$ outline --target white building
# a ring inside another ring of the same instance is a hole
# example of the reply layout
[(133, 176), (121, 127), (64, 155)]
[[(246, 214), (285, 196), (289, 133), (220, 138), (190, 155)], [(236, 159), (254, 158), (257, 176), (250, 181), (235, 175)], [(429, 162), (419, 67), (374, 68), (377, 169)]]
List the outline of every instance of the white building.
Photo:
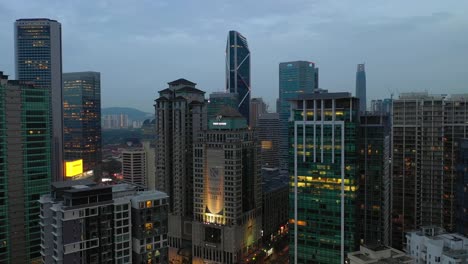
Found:
[(122, 152), (122, 172), (124, 181), (129, 183), (143, 187), (146, 187), (146, 175), (147, 177), (146, 168), (146, 163), (147, 159), (145, 150), (140, 148), (136, 149), (127, 149)]
[(359, 251), (348, 253), (349, 264), (380, 264), (389, 263), (396, 264), (410, 264), (415, 263), (414, 260), (403, 252), (393, 248), (381, 245), (375, 246), (361, 245)]
[(416, 259), (415, 263), (434, 264), (449, 264), (468, 263), (468, 238), (456, 233), (446, 233), (445, 230), (439, 227), (430, 226), (428, 227), (422, 227), (421, 230), (406, 233), (406, 238), (407, 244), (406, 249), (407, 253)]

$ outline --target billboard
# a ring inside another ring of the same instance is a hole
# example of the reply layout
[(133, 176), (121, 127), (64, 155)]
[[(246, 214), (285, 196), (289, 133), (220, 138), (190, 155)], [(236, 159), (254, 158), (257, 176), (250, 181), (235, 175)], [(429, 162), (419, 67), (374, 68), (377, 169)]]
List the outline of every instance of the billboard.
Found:
[(65, 176), (68, 177), (72, 177), (80, 175), (83, 173), (83, 160), (81, 159), (78, 160), (70, 161), (65, 162)]
[(212, 148), (207, 148), (207, 168), (205, 174), (205, 188), (206, 206), (211, 214), (219, 215), (223, 215), (224, 203), (224, 150), (219, 148), (218, 149)]

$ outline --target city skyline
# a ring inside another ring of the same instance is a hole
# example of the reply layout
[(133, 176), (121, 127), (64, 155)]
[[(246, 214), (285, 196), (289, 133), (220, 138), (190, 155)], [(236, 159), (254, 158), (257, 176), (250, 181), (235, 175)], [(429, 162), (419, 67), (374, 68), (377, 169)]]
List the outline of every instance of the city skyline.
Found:
[[(117, 106), (123, 103), (150, 113), (152, 103), (149, 98), (154, 97), (158, 88), (154, 84), (163, 82), (167, 79), (175, 79), (182, 74), (195, 81), (209, 93), (224, 90), (224, 75), (225, 37), (228, 30), (238, 30), (247, 38), (252, 55), (252, 97), (263, 97), (272, 109), (277, 95), (277, 67), (280, 62), (298, 60), (311, 60), (321, 66), (321, 88), (336, 91), (354, 92), (355, 64), (367, 63), (368, 100), (389, 97), (390, 91), (398, 94), (408, 89), (436, 93), (442, 88), (450, 93), (461, 93), (468, 80), (468, 76), (462, 74), (467, 62), (463, 50), (468, 42), (466, 35), (468, 19), (461, 15), (467, 4), (454, 1), (426, 1), (424, 5), (399, 1), (390, 3), (370, 1), (351, 4), (329, 1), (322, 3), (312, 1), (306, 2), (297, 0), (287, 5), (276, 3), (264, 8), (266, 2), (247, 3), (248, 11), (239, 13), (241, 7), (222, 2), (196, 6), (189, 2), (184, 5), (161, 2), (143, 2), (128, 6), (121, 2), (100, 2), (60, 3), (8, 2), (0, 4), (0, 22), (6, 29), (0, 33), (0, 46), (3, 59), (0, 66), (6, 74), (13, 75), (14, 71), (13, 44), (11, 40), (13, 33), (12, 24), (17, 18), (44, 17), (59, 20), (63, 29), (63, 68), (65, 72), (72, 71), (93, 70), (102, 72), (104, 107)], [(198, 9), (202, 11), (182, 22), (166, 19), (166, 15), (177, 11), (181, 15)], [(224, 18), (231, 12), (238, 13), (236, 17), (228, 21)], [(133, 96), (133, 90), (138, 90), (142, 96)], [(84, 10), (88, 16), (84, 19), (80, 17)], [(132, 65), (132, 67), (114, 67), (120, 65)], [(198, 67), (201, 61), (205, 67)], [(154, 22), (160, 26), (153, 28)]]

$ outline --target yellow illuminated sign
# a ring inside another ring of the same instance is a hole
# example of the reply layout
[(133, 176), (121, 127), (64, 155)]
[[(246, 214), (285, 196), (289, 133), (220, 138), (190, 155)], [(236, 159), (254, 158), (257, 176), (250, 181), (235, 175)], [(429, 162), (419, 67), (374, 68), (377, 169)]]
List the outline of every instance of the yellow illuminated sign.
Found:
[(68, 162), (65, 162), (65, 176), (67, 177), (71, 177), (79, 175), (83, 173), (83, 160), (81, 159), (77, 160), (71, 161)]

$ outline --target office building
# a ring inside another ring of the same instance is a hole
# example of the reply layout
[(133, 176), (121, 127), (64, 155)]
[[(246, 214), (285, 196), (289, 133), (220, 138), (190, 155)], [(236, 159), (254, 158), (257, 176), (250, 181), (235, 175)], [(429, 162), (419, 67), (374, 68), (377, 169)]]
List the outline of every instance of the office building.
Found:
[(179, 79), (168, 83), (169, 87), (159, 92), (159, 98), (155, 100), (155, 112), (157, 137), (155, 142), (156, 148), (156, 190), (165, 191), (169, 196), (170, 205), (169, 224), (169, 246), (179, 249), (190, 247), (189, 243), (192, 238), (191, 226), (194, 216), (193, 206), (194, 196), (193, 175), (194, 171), (193, 162), (193, 147), (194, 141), (200, 131), (205, 131), (207, 127), (206, 114), (207, 116), (206, 104), (204, 96), (205, 92), (195, 88), (196, 84), (184, 79)]
[(122, 151), (122, 171), (123, 181), (141, 187), (146, 188), (147, 184), (147, 169), (146, 171), (147, 158), (145, 150), (141, 148), (133, 148), (131, 149), (126, 149)]
[(349, 264), (411, 264), (415, 263), (413, 258), (401, 251), (390, 247), (378, 245), (361, 245), (359, 251), (348, 253)]
[(443, 228), (431, 226), (420, 227), (420, 230), (408, 232), (406, 235), (406, 253), (415, 259), (415, 263), (434, 263), (449, 264), (468, 263), (468, 238), (456, 233), (447, 233)]
[(250, 118), (250, 100), (251, 96), (250, 67), (250, 52), (246, 38), (236, 31), (229, 31), (227, 40), (226, 51), (226, 92), (230, 93), (234, 93), (238, 95), (238, 104), (237, 108), (242, 115), (246, 118), (248, 123)]
[(51, 177), (51, 134), (49, 89), (25, 84), (20, 81), (8, 80), (7, 76), (0, 72), (0, 178), (2, 182), (0, 186), (0, 237), (1, 244), (0, 249), (0, 263), (30, 263), (40, 257), (40, 242), (39, 205), (37, 201), (41, 195), (49, 192)]
[[(63, 93), (64, 99), (63, 103), (64, 123), (64, 157), (66, 161), (72, 161), (81, 159), (83, 164), (83, 173), (77, 177), (93, 177), (100, 178), (102, 169), (101, 117), (101, 101), (100, 78), (100, 73), (96, 72), (76, 72), (72, 73), (63, 73)], [(72, 177), (77, 175), (64, 175), (67, 177)]]
[(392, 99), (387, 99), (389, 98), (381, 100), (382, 99), (375, 100), (371, 100), (371, 104), (370, 111), (373, 113), (378, 113), (387, 114), (387, 115), (391, 114), (392, 103)]
[(456, 199), (457, 204), (456, 207), (456, 232), (468, 237), (468, 139), (464, 138), (459, 141), (458, 150), (457, 180)]
[(364, 112), (367, 110), (366, 85), (366, 81), (365, 64), (358, 64), (357, 66), (356, 79), (356, 97), (359, 98), (359, 102), (360, 106), (359, 108), (360, 112)]
[(304, 94), (312, 93), (319, 88), (318, 81), (318, 68), (315, 67), (315, 63), (307, 61), (293, 61), (289, 62), (284, 62), (279, 64), (279, 100), (277, 106), (277, 112), (279, 113), (280, 123), (280, 146), (279, 157), (281, 162), (280, 167), (286, 170), (288, 169), (288, 153), (289, 149), (288, 134), (288, 120), (290, 116), (290, 100)]
[(220, 118), (209, 120), (208, 130), (200, 132), (194, 146), (194, 215), (192, 245), (192, 254), (195, 259), (201, 259), (206, 262), (231, 264), (244, 263), (259, 253), (261, 240), (262, 220), (262, 195), (260, 157), (259, 147), (253, 131), (249, 129), (245, 119), (235, 108), (225, 107), (218, 114)]
[(275, 239), (287, 234), (287, 226), (289, 214), (288, 207), (289, 209), (289, 180), (287, 174), (282, 174), (278, 168), (262, 168), (262, 195), (263, 199), (262, 204), (262, 225), (264, 246), (273, 242)]
[(250, 121), (249, 125), (252, 129), (253, 128), (258, 126), (258, 120), (263, 114), (267, 113), (267, 106), (265, 102), (264, 102), (262, 98), (252, 98), (250, 102)]
[(77, 181), (57, 182), (52, 184), (52, 193), (41, 196), (40, 201), (41, 207), (41, 233), (42, 239), (40, 244), (43, 263), (168, 263), (167, 250), (167, 195), (161, 192), (149, 191), (137, 192), (134, 186), (122, 184), (112, 186), (97, 186), (90, 180), (78, 180)]
[(358, 160), (359, 134), (359, 101), (349, 93), (329, 93), (324, 91), (311, 94), (302, 94), (291, 102), (292, 111), (290, 117), (290, 172), (290, 227), (290, 263), (343, 263), (347, 253), (356, 251), (359, 244), (359, 224), (357, 210), (359, 188)]
[(389, 245), (390, 223), (390, 178), (391, 170), (390, 165), (391, 155), (391, 135), (390, 116), (382, 113), (368, 113), (360, 116), (359, 171), (360, 180), (359, 195), (360, 199), (359, 204), (359, 209), (361, 232), (360, 238), (361, 244), (374, 245)]
[(228, 106), (235, 108), (237, 108), (238, 104), (238, 96), (236, 93), (222, 92), (214, 92), (209, 95), (209, 98), (207, 106), (207, 118), (209, 119), (216, 118), (217, 113), (223, 108), (223, 107)]
[(261, 149), (261, 161), (262, 167), (279, 168), (279, 156), (280, 132), (280, 122), (278, 113), (265, 113), (258, 118), (258, 124), (257, 128), (258, 134), (258, 139), (260, 143)]
[(393, 152), (392, 165), (393, 169), (392, 186), (392, 246), (396, 248), (404, 248), (404, 233), (424, 226), (433, 225), (440, 226), (450, 231), (455, 229), (455, 207), (456, 187), (457, 143), (459, 139), (467, 137), (468, 113), (465, 96), (461, 95), (448, 96), (442, 95), (430, 95), (426, 93), (405, 93), (393, 102)]
[(15, 62), (16, 78), (21, 81), (29, 81), (34, 83), (35, 87), (48, 89), (51, 111), (50, 121), (52, 142), (51, 148), (52, 162), (52, 180), (63, 180), (63, 104), (62, 81), (62, 59), (61, 36), (61, 25), (58, 21), (42, 18), (35, 18), (31, 19), (20, 19), (16, 20), (14, 28), (15, 36)]

